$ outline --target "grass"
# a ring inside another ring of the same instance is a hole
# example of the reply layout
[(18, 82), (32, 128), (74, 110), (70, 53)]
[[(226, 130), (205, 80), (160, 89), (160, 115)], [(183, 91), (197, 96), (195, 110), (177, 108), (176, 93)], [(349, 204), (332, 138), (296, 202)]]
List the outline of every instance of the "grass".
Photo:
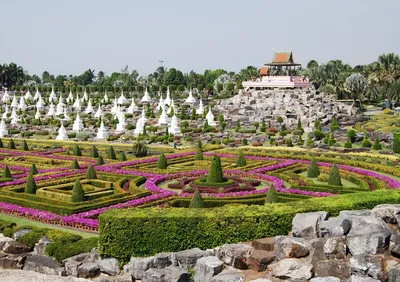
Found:
[(0, 213), (0, 219), (3, 220), (14, 222), (19, 226), (28, 225), (44, 228), (46, 228), (58, 230), (82, 236), (84, 238), (98, 237), (99, 235), (96, 233), (80, 231), (73, 228), (67, 228), (56, 225), (47, 224), (27, 219), (9, 215), (4, 214)]
[[(359, 186), (345, 179), (341, 178), (341, 181), (344, 188), (358, 188)], [(315, 185), (328, 185), (328, 183), (326, 182), (322, 182), (317, 180), (317, 178), (306, 178), (313, 180)], [(307, 177), (307, 171), (300, 173), (299, 175), (306, 177)]]

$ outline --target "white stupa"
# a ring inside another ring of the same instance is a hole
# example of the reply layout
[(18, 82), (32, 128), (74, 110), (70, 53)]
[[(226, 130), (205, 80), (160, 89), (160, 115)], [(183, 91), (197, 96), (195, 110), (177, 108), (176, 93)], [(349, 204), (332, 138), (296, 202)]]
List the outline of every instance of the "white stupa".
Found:
[(141, 119), (142, 119), (144, 123), (148, 120), (147, 119), (145, 116), (145, 110), (143, 107), (141, 115)]
[(116, 114), (118, 109), (117, 99), (115, 97), (114, 102), (114, 104), (110, 111), (112, 114)]
[(74, 98), (72, 93), (72, 89), (70, 87), (70, 91), (69, 94), (67, 98), (67, 103), (73, 102)]
[(176, 112), (176, 111), (173, 99), (172, 98), (171, 102), (168, 114), (171, 115), (171, 114)]
[(172, 118), (171, 119), (171, 124), (169, 128), (168, 127), (168, 132), (172, 134), (173, 135), (180, 134), (181, 132), (178, 122), (178, 120), (175, 114), (174, 114)]
[(35, 119), (39, 119), (41, 116), (41, 115), (40, 111), (38, 107), (36, 107)]
[(19, 118), (17, 114), (16, 108), (12, 108), (11, 117), (10, 115), (11, 119), (18, 119)]
[(19, 101), (18, 108), (19, 110), (20, 108), (23, 112), (26, 108), (28, 106), (26, 105), (24, 96), (21, 96)]
[(144, 95), (141, 100), (142, 103), (147, 103), (151, 102), (151, 96), (150, 98), (149, 94), (147, 90), (147, 86), (144, 94)]
[(104, 125), (103, 120), (102, 118), (100, 127), (97, 133), (97, 138), (100, 139), (104, 139), (108, 138), (109, 135), (105, 126)]
[(8, 104), (5, 104), (5, 109), (2, 115), (2, 118), (7, 118), (7, 114), (9, 113)]
[(127, 110), (127, 113), (133, 114), (135, 110), (136, 111), (138, 109), (134, 101), (134, 98), (132, 98), (131, 103)]
[(86, 88), (85, 88), (83, 96), (81, 100), (81, 102), (83, 102), (88, 101), (89, 97), (88, 96), (88, 92), (87, 94)]
[(68, 116), (67, 107), (64, 107), (64, 113), (63, 111), (64, 119), (62, 120), (69, 121), (72, 119)]
[(36, 107), (40, 109), (44, 107), (44, 101), (42, 97), (40, 95), (39, 98), (36, 104)]
[(189, 91), (189, 95), (188, 97), (185, 101), (185, 103), (194, 104), (196, 101), (197, 100), (193, 97), (192, 90)]
[(209, 126), (216, 126), (216, 122), (214, 120), (214, 116), (211, 109), (210, 107), (206, 116), (207, 121)]
[(54, 116), (56, 113), (55, 107), (53, 103), (51, 102), (50, 106), (49, 107), (48, 111), (46, 115), (49, 116)]
[(83, 124), (83, 123), (79, 115), (79, 113), (78, 113), (75, 120), (73, 124), (73, 130), (74, 132), (78, 132), (82, 131), (84, 127)]
[(5, 92), (2, 97), (2, 102), (5, 103), (9, 101), (10, 97), (10, 94), (9, 96), (8, 92), (6, 88)]
[(67, 140), (69, 139), (65, 128), (63, 125), (63, 123), (61, 123), (61, 126), (58, 131), (58, 136), (57, 134), (56, 140)]
[(92, 104), (91, 99), (89, 99), (87, 109), (86, 107), (85, 112), (86, 114), (93, 113), (94, 111)]
[(37, 87), (36, 90), (36, 91), (34, 95), (33, 100), (37, 101), (41, 95)]
[(73, 105), (74, 109), (78, 112), (80, 111), (82, 107), (81, 102), (81, 100), (79, 98), (78, 93), (77, 95)]
[(94, 116), (95, 118), (99, 118), (103, 116), (103, 112), (101, 108), (101, 106), (99, 103), (98, 108)]
[(124, 131), (126, 126), (125, 115), (122, 111), (118, 116), (118, 119), (119, 121), (117, 125), (116, 130), (117, 131), (121, 132)]
[(54, 102), (58, 101), (57, 100), (57, 99), (56, 95), (54, 91), (54, 87), (52, 87), (52, 90), (49, 97), (49, 103)]
[(55, 115), (59, 116), (59, 115), (63, 114), (64, 109), (64, 105), (65, 105), (63, 102), (62, 96), (60, 94), (59, 102), (58, 102), (56, 110)]
[(143, 133), (143, 129), (145, 124), (145, 122), (142, 118), (142, 117), (137, 120), (136, 127), (134, 131), (134, 136), (138, 136), (138, 135)]
[(204, 111), (204, 107), (202, 101), (202, 99), (200, 99), (199, 108), (196, 109), (196, 114), (201, 115), (202, 115)]
[(168, 105), (168, 107), (171, 103), (171, 99), (170, 95), (169, 86), (167, 89), (166, 99), (164, 101), (164, 105)]
[(168, 117), (164, 107), (162, 108), (162, 112), (159, 118), (158, 125), (167, 125), (168, 123)]
[(108, 103), (109, 101), (109, 99), (107, 93), (105, 92), (102, 102), (104, 103)]
[(119, 105), (125, 104), (127, 101), (127, 100), (124, 95), (123, 92), (122, 90), (121, 95), (118, 99), (118, 101), (117, 101)]
[(31, 100), (32, 99), (32, 95), (29, 88), (28, 89), (27, 93), (26, 91), (24, 98), (25, 96), (25, 100)]
[(5, 123), (4, 119), (2, 119), (0, 125), (0, 138), (2, 138), (8, 135), (8, 132), (7, 127)]
[(13, 99), (11, 105), (12, 108), (17, 108), (18, 106), (18, 102), (16, 97), (14, 93)]
[(162, 94), (160, 96), (159, 102), (156, 108), (158, 111), (160, 108), (164, 108), (165, 107), (164, 100)]

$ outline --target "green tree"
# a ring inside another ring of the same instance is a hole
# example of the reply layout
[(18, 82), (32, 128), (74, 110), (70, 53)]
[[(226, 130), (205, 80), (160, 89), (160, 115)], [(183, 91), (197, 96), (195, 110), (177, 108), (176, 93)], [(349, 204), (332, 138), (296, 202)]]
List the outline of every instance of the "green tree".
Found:
[(400, 135), (398, 134), (394, 134), (393, 147), (393, 152), (396, 153), (400, 153)]
[(93, 145), (90, 152), (90, 157), (94, 158), (98, 158), (99, 155), (98, 150), (95, 145)]
[(365, 134), (364, 138), (361, 143), (361, 146), (364, 148), (370, 148), (372, 145), (369, 139), (368, 134)]
[(266, 204), (273, 203), (277, 203), (278, 201), (278, 195), (276, 190), (273, 184), (271, 184), (268, 190), (265, 201)]
[(337, 120), (336, 116), (334, 116), (332, 121), (330, 125), (330, 131), (334, 132), (335, 131), (340, 129), (340, 126)]
[(168, 165), (167, 159), (166, 158), (164, 154), (165, 153), (161, 153), (158, 159), (157, 164), (157, 168), (160, 169), (167, 169)]
[(0, 138), (0, 148), (3, 148), (4, 146), (2, 140)]
[(121, 153), (120, 151), (118, 158), (120, 162), (128, 161), (127, 160), (125, 153), (122, 151)]
[(84, 191), (80, 182), (78, 178), (75, 182), (72, 190), (71, 201), (76, 203), (77, 202), (82, 202), (85, 200), (85, 196)]
[(190, 203), (189, 208), (204, 208), (205, 206), (205, 204), (200, 193), (198, 189), (196, 189), (194, 194), (193, 195)]
[(27, 179), (24, 192), (30, 194), (36, 194), (36, 190), (37, 188), (36, 183), (32, 175), (33, 174), (29, 174), (27, 178)]
[(97, 175), (95, 170), (93, 166), (91, 165), (87, 168), (86, 175), (86, 179), (97, 179)]
[(240, 150), (237, 157), (236, 161), (236, 165), (237, 167), (241, 167), (246, 166), (247, 163), (244, 155), (242, 150)]
[(199, 148), (197, 148), (196, 154), (194, 160), (201, 160), (205, 159), (203, 157), (202, 150)]
[(3, 179), (11, 179), (13, 178), (8, 166), (7, 164), (4, 168), (2, 176)]
[(12, 138), (11, 138), (8, 144), (8, 149), (16, 149), (16, 147), (14, 142)]
[(328, 185), (337, 186), (342, 186), (341, 179), (338, 168), (337, 168), (336, 164), (334, 164), (330, 172), (328, 180)]
[(79, 163), (78, 163), (77, 159), (74, 159), (73, 163), (72, 161), (71, 169), (80, 169)]
[(225, 182), (223, 175), (222, 167), (220, 158), (216, 155), (212, 159), (209, 171), (207, 175), (206, 182), (209, 183), (221, 183)]
[(380, 143), (378, 138), (376, 138), (374, 143), (372, 147), (374, 150), (380, 150), (382, 149), (382, 145)]
[(23, 150), (25, 151), (29, 151), (29, 147), (26, 141), (24, 139), (23, 144)]
[(80, 148), (77, 144), (74, 146), (73, 155), (76, 156), (82, 156), (82, 153)]
[(315, 157), (313, 157), (309, 165), (307, 173), (307, 177), (310, 178), (315, 178), (319, 176), (320, 174), (320, 172), (317, 161)]
[(349, 137), (352, 144), (353, 143), (355, 142), (355, 139), (357, 135), (356, 130), (350, 128), (347, 133), (347, 137)]
[(113, 160), (117, 159), (116, 156), (115, 152), (113, 148), (113, 146), (110, 146), (108, 149), (108, 157), (109, 159), (113, 159)]
[(261, 124), (260, 131), (262, 132), (266, 132), (266, 124), (264, 119), (263, 119)]
[(347, 148), (352, 148), (352, 143), (350, 137), (347, 137), (347, 141), (344, 143), (344, 147)]
[(33, 163), (31, 166), (31, 168), (29, 174), (34, 175), (38, 174), (39, 173), (35, 164)]
[(104, 165), (105, 164), (104, 160), (101, 155), (99, 155), (96, 163), (96, 166)]
[(136, 157), (143, 157), (147, 156), (148, 151), (147, 149), (147, 145), (142, 141), (136, 141), (133, 145), (133, 153), (135, 156)]

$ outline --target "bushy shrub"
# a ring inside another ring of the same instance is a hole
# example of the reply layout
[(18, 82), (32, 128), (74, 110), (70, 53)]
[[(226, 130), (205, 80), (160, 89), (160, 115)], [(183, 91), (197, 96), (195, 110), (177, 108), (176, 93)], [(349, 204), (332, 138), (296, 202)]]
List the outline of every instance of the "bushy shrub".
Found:
[(276, 189), (275, 189), (273, 184), (271, 184), (270, 188), (269, 188), (266, 196), (265, 201), (266, 204), (273, 203), (277, 203), (278, 201), (278, 195)]
[(222, 167), (220, 158), (216, 155), (215, 155), (212, 160), (211, 162), (209, 171), (207, 175), (206, 182), (209, 183), (221, 183), (225, 180), (223, 176)]
[(78, 178), (75, 182), (72, 190), (71, 201), (76, 203), (77, 202), (83, 202), (85, 199), (84, 191), (80, 182)]
[(161, 153), (158, 159), (157, 164), (157, 168), (160, 169), (167, 169), (168, 165), (167, 159), (166, 158), (164, 154), (165, 153)]
[(29, 147), (26, 141), (24, 139), (23, 143), (23, 147), (22, 145), (24, 151), (29, 151)]
[(11, 138), (8, 144), (8, 149), (16, 149), (16, 147), (14, 142), (12, 138)]
[(328, 180), (328, 184), (334, 186), (342, 186), (341, 179), (338, 168), (337, 168), (336, 164), (334, 164), (330, 172)]
[(113, 159), (113, 160), (117, 159), (116, 156), (115, 152), (113, 148), (113, 146), (110, 146), (108, 149), (108, 157), (109, 159)]
[(347, 141), (344, 143), (344, 147), (347, 148), (352, 148), (352, 143), (350, 137), (347, 137)]
[(38, 171), (35, 164), (33, 163), (31, 166), (31, 168), (29, 174), (34, 175), (38, 174)]
[(370, 148), (372, 145), (369, 139), (367, 133), (361, 143), (361, 146), (364, 148)]
[(95, 170), (91, 164), (87, 169), (86, 174), (86, 179), (97, 179), (97, 175)]
[(199, 148), (197, 148), (196, 154), (194, 160), (201, 160), (205, 159), (203, 157), (202, 150)]
[(376, 138), (374, 143), (372, 147), (374, 150), (380, 150), (382, 149), (382, 145), (380, 143), (378, 138)]
[(98, 240), (97, 236), (92, 238), (87, 238), (73, 241), (66, 239), (62, 239), (57, 241), (52, 244), (48, 245), (46, 249), (46, 254), (53, 257), (60, 262), (65, 259), (78, 254), (89, 252), (98, 245)]
[(289, 147), (293, 147), (293, 143), (291, 138), (286, 138), (285, 141), (286, 146)]
[(122, 152), (120, 152), (118, 158), (120, 162), (127, 161), (127, 159), (125, 154), (122, 150)]
[(315, 157), (312, 157), (312, 159), (309, 165), (307, 173), (307, 177), (310, 178), (315, 178), (319, 176), (320, 172), (318, 165), (318, 164)]
[(205, 205), (201, 195), (198, 189), (196, 189), (194, 194), (193, 195), (190, 203), (189, 208), (203, 208)]
[(74, 160), (71, 165), (71, 169), (80, 169), (79, 163), (78, 163), (77, 159), (74, 159)]
[(396, 153), (400, 153), (400, 134), (394, 134), (393, 149), (394, 152)]
[(96, 166), (103, 165), (105, 164), (104, 160), (101, 155), (99, 155), (97, 161), (96, 162)]
[(30, 173), (27, 178), (27, 179), (24, 192), (30, 194), (35, 194), (36, 192), (37, 187), (34, 179), (32, 175)]
[(245, 138), (242, 139), (242, 144), (245, 146), (249, 145), (248, 144), (248, 140)]
[(76, 156), (82, 156), (82, 153), (80, 148), (77, 144), (74, 146), (73, 155)]
[(242, 150), (240, 150), (237, 157), (236, 161), (236, 165), (237, 167), (241, 167), (246, 166), (246, 162), (247, 163), (244, 155)]

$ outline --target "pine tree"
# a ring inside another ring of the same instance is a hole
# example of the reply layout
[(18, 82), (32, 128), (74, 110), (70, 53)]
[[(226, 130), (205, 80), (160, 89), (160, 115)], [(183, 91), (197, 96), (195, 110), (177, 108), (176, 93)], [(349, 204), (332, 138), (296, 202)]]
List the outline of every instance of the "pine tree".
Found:
[(87, 169), (86, 174), (86, 179), (97, 179), (97, 175), (95, 170), (91, 164)]
[(4, 146), (2, 140), (0, 138), (0, 148), (3, 148)]
[(38, 171), (35, 164), (33, 163), (30, 170), (29, 174), (34, 175), (38, 174)]
[(344, 143), (344, 147), (347, 148), (352, 148), (352, 144), (351, 139), (350, 137), (347, 137), (347, 141)]
[(380, 143), (378, 138), (376, 138), (374, 143), (372, 147), (374, 150), (380, 150), (382, 149), (382, 145)]
[(301, 146), (304, 145), (304, 140), (302, 139), (302, 135), (299, 135), (298, 142), (297, 140), (297, 145)]
[(165, 153), (161, 153), (158, 159), (157, 164), (157, 168), (160, 169), (167, 169), (168, 165), (167, 160), (164, 154)]
[(77, 179), (74, 184), (72, 191), (71, 200), (73, 202), (83, 202), (85, 199), (84, 191), (80, 182), (79, 179)]
[(330, 126), (330, 131), (334, 132), (335, 131), (340, 129), (340, 126), (337, 120), (336, 116), (334, 116)]
[(368, 134), (365, 134), (364, 138), (361, 143), (361, 146), (364, 148), (370, 148), (372, 145), (369, 139)]
[(99, 154), (97, 149), (96, 146), (93, 145), (90, 152), (90, 157), (94, 158), (98, 158)]
[(315, 178), (319, 176), (320, 174), (320, 172), (317, 161), (316, 161), (315, 157), (313, 157), (308, 168), (307, 175), (308, 178)]
[(193, 195), (190, 203), (189, 208), (204, 208), (205, 206), (205, 204), (200, 193), (198, 189), (196, 189), (194, 194)]
[(78, 163), (77, 159), (74, 159), (73, 163), (72, 161), (71, 169), (80, 169), (79, 163)]
[(10, 139), (10, 142), (8, 144), (8, 149), (16, 149), (15, 143), (14, 143), (13, 139)]
[(194, 160), (201, 160), (205, 159), (203, 157), (202, 150), (199, 148), (197, 148), (196, 154)]
[(303, 132), (304, 132), (304, 130), (302, 126), (301, 120), (302, 119), (298, 118), (297, 128), (295, 129), (300, 130)]
[(96, 166), (103, 165), (105, 164), (104, 160), (101, 155), (99, 155), (96, 163)]
[(266, 196), (265, 203), (277, 203), (278, 201), (278, 195), (276, 189), (275, 189), (273, 184), (271, 184), (270, 188), (269, 188)]
[(394, 134), (393, 147), (393, 152), (396, 153), (400, 153), (400, 134)]
[(33, 174), (29, 174), (27, 178), (27, 179), (24, 192), (27, 193), (32, 194), (36, 194), (36, 190), (37, 188), (36, 183), (32, 175)]
[(196, 115), (196, 110), (193, 106), (191, 116), (191, 120), (196, 120), (197, 114)]
[(125, 154), (123, 151), (119, 153), (119, 161), (124, 162), (122, 161), (127, 161), (127, 159)]
[(73, 155), (76, 156), (82, 156), (82, 154), (81, 150), (77, 144), (74, 146)]
[(13, 178), (11, 173), (8, 167), (8, 166), (7, 164), (4, 168), (2, 176), (3, 180), (4, 178), (8, 179), (12, 179)]
[(115, 152), (113, 148), (113, 146), (110, 146), (108, 150), (108, 157), (109, 159), (113, 159), (113, 160), (117, 159), (116, 156)]
[(260, 131), (262, 132), (266, 132), (266, 124), (264, 119), (263, 119), (261, 124)]
[(336, 164), (334, 164), (330, 172), (328, 180), (328, 185), (338, 186), (342, 186), (341, 179), (338, 168), (337, 168)]
[(246, 166), (246, 160), (242, 150), (240, 150), (237, 157), (236, 161), (236, 165), (237, 167), (241, 167)]
[(206, 182), (209, 183), (221, 183), (225, 182), (223, 175), (222, 167), (220, 158), (216, 155), (212, 159), (209, 171), (207, 175)]
[(29, 147), (26, 141), (24, 139), (23, 144), (23, 150), (25, 151), (29, 151)]

